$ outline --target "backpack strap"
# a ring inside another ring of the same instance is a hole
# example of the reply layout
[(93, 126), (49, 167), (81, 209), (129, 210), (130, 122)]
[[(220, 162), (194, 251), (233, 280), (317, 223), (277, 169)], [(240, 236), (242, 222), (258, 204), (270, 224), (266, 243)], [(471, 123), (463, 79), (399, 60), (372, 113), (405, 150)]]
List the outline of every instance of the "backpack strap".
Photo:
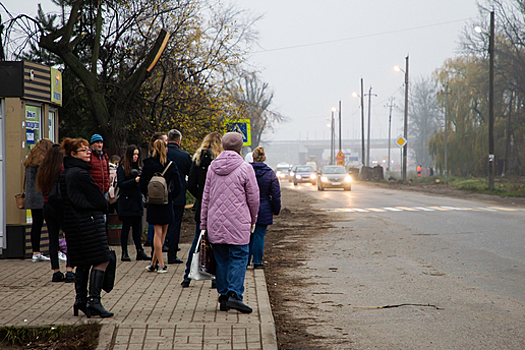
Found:
[(166, 172), (172, 163), (172, 161), (169, 162), (169, 163), (161, 174), (162, 177), (164, 177), (165, 172)]

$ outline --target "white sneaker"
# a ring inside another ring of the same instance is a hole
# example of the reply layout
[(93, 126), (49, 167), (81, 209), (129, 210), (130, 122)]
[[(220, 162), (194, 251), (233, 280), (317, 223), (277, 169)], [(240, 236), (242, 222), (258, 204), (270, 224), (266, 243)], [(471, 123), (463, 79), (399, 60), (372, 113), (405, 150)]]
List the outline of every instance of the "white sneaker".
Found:
[(45, 256), (44, 255), (40, 253), (32, 256), (32, 262), (46, 261), (50, 261), (50, 258)]
[(67, 261), (67, 257), (63, 252), (59, 252), (58, 255), (58, 259), (61, 261), (65, 262)]

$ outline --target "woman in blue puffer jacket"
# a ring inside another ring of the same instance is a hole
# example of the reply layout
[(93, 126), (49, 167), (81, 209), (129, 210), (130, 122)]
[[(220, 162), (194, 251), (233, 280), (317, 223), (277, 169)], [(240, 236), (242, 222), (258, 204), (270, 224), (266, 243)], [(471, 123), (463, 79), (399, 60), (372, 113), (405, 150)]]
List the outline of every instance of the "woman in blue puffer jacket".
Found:
[(248, 263), (252, 260), (254, 269), (265, 269), (262, 260), (264, 248), (265, 237), (268, 225), (273, 224), (273, 215), (279, 215), (281, 207), (281, 197), (279, 181), (274, 171), (263, 162), (267, 159), (263, 147), (257, 147), (253, 152), (253, 163), (250, 163), (254, 169), (260, 193), (260, 203), (257, 222), (254, 232), (251, 235), (249, 246), (249, 258)]

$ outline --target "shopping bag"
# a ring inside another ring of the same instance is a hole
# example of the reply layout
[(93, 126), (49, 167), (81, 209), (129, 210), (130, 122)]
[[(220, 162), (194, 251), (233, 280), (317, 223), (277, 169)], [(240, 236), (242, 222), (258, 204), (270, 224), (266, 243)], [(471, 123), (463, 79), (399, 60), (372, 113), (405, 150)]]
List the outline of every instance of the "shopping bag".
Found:
[(108, 293), (111, 292), (114, 286), (115, 279), (116, 275), (116, 254), (114, 250), (110, 250), (110, 258), (108, 266), (106, 268), (103, 281), (102, 288), (102, 289)]
[(195, 251), (193, 255), (190, 267), (190, 271), (188, 277), (192, 280), (210, 280), (214, 278), (214, 276), (207, 274), (202, 273), (200, 269), (200, 259), (201, 247), (202, 237), (204, 236), (205, 230), (202, 230), (199, 236)]
[(15, 199), (16, 205), (18, 209), (25, 209), (25, 193), (20, 193), (15, 195)]
[(215, 277), (216, 271), (216, 261), (214, 257), (212, 245), (210, 244), (208, 238), (207, 233), (208, 232), (204, 231), (201, 241), (200, 245), (199, 268), (201, 273), (207, 275)]

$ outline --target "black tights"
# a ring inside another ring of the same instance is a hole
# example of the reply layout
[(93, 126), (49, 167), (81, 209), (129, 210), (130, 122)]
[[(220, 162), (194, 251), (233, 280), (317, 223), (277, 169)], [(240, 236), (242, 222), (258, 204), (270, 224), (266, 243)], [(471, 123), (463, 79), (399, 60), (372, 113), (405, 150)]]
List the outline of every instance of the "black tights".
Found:
[(32, 221), (31, 233), (31, 237), (32, 251), (35, 252), (40, 252), (40, 248), (41, 234), (44, 220), (44, 216), (43, 209), (31, 209)]
[(137, 250), (141, 250), (142, 246), (141, 239), (142, 239), (141, 228), (142, 217), (138, 216), (127, 216), (120, 218), (122, 222), (121, 237), (120, 235), (122, 251), (127, 251), (128, 238), (130, 227), (132, 228), (132, 235), (135, 246)]

